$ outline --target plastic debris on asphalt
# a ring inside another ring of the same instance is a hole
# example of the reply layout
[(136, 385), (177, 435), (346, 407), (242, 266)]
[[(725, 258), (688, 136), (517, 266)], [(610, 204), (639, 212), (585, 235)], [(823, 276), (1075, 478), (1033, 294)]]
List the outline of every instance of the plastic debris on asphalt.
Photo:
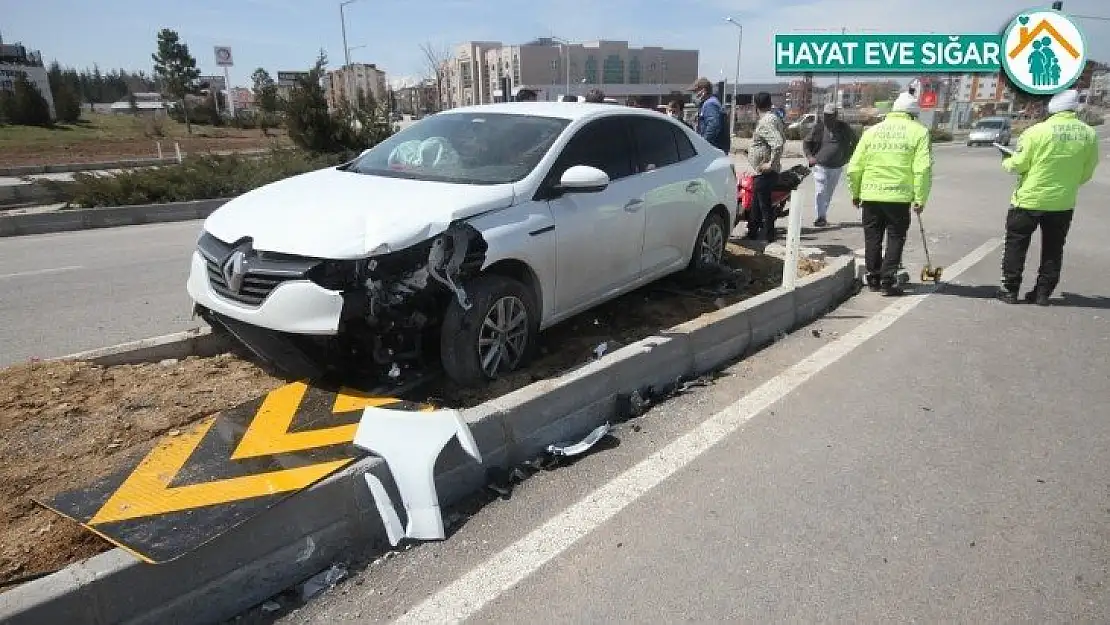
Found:
[(580, 455), (588, 451), (606, 436), (610, 431), (611, 427), (608, 422), (596, 428), (580, 441), (573, 443), (561, 443), (551, 444), (546, 447), (547, 453), (556, 456), (567, 457)]
[(695, 388), (711, 386), (722, 374), (718, 372), (712, 372), (697, 377), (682, 379), (657, 387), (651, 386), (617, 396), (614, 420), (598, 427), (580, 441), (568, 444), (564, 443), (549, 445), (541, 456), (510, 468), (492, 467), (486, 471), (487, 482), (486, 487), (493, 495), (506, 500), (511, 498), (513, 488), (538, 472), (552, 470), (559, 467), (569, 458), (586, 453), (607, 437), (613, 437), (613, 424), (624, 422), (643, 415), (652, 406), (668, 398), (684, 394)]
[(306, 601), (326, 590), (330, 589), (348, 576), (348, 570), (345, 564), (335, 563), (326, 570), (321, 572), (304, 582), (301, 593), (302, 600)]

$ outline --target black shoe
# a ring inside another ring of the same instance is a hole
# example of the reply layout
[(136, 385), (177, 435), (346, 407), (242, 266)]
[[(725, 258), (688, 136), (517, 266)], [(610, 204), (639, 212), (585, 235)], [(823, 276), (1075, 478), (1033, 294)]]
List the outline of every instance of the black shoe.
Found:
[(895, 284), (885, 285), (882, 288), (882, 295), (887, 297), (896, 296), (900, 296), (904, 294), (904, 290), (899, 286)]
[(866, 276), (866, 282), (867, 286), (871, 292), (878, 292), (882, 290), (880, 279), (876, 276)]
[(824, 227), (828, 226), (828, 223), (826, 219), (822, 217), (823, 218), (819, 218), (813, 223), (814, 227)]
[(1026, 303), (1035, 304), (1041, 306), (1049, 306), (1049, 296), (1045, 293), (1044, 293), (1035, 289), (1030, 291), (1025, 295), (1024, 299)]
[(996, 293), (995, 297), (1001, 301), (1008, 304), (1018, 304), (1018, 296), (1017, 291), (1012, 291), (1004, 289), (999, 289)]

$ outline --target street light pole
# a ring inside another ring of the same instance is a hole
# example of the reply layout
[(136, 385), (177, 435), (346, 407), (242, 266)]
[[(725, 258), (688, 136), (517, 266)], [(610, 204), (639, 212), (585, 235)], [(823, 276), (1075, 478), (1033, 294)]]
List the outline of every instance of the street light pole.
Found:
[(729, 129), (730, 137), (735, 135), (735, 128), (737, 115), (738, 95), (738, 85), (740, 77), (741, 56), (743, 33), (743, 26), (737, 22), (731, 17), (727, 17), (726, 21), (738, 27), (740, 31), (738, 38), (738, 42), (736, 62), (736, 72), (732, 92), (732, 101), (730, 117), (730, 125)]
[(551, 39), (559, 43), (561, 49), (565, 51), (566, 80), (565, 89), (565, 93), (568, 97), (570, 93), (570, 42), (564, 39), (557, 37), (552, 37)]
[(344, 83), (347, 100), (351, 104), (350, 73), (351, 73), (350, 66), (350, 49), (348, 48), (345, 21), (345, 7), (348, 5), (358, 1), (359, 0), (342, 0), (339, 6), (341, 18), (341, 27), (345, 60), (344, 72), (345, 76)]

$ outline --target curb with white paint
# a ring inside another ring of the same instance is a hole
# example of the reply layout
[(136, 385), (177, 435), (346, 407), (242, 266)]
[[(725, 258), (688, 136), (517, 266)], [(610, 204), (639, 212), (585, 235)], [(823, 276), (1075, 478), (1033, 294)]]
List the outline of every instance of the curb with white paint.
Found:
[[(116, 623), (214, 622), (227, 619), (310, 577), (353, 550), (388, 549), (388, 539), (363, 476), (371, 472), (389, 484), (389, 472), (384, 462), (374, 456), (357, 462), (258, 517), (176, 560), (156, 565), (145, 564), (118, 548), (72, 565), (51, 575), (0, 594), (0, 622), (10, 625), (77, 622)], [(824, 271), (797, 281), (794, 291), (779, 288), (680, 325), (620, 349), (558, 378), (540, 381), (462, 412), (485, 461), (476, 465), (458, 447), (448, 447), (438, 461), (435, 483), (442, 507), (449, 506), (485, 487), (487, 468), (512, 466), (537, 456), (550, 442), (575, 439), (615, 416), (620, 395), (712, 371), (774, 341), (777, 336), (812, 321), (848, 297), (857, 287), (855, 258), (832, 258)]]

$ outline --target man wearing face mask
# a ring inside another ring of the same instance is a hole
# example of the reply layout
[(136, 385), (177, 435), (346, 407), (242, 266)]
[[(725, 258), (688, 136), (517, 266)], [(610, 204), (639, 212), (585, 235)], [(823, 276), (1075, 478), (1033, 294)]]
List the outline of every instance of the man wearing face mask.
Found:
[(729, 154), (730, 150), (730, 139), (728, 129), (727, 116), (720, 101), (713, 93), (713, 86), (707, 78), (701, 77), (689, 89), (694, 92), (694, 102), (699, 108), (696, 131), (712, 145)]
[(815, 227), (824, 227), (828, 225), (827, 216), (829, 205), (841, 176), (842, 169), (848, 162), (855, 148), (857, 139), (849, 124), (838, 118), (836, 104), (825, 104), (821, 120), (816, 123), (803, 141), (803, 150), (814, 175), (816, 195), (816, 216)]

